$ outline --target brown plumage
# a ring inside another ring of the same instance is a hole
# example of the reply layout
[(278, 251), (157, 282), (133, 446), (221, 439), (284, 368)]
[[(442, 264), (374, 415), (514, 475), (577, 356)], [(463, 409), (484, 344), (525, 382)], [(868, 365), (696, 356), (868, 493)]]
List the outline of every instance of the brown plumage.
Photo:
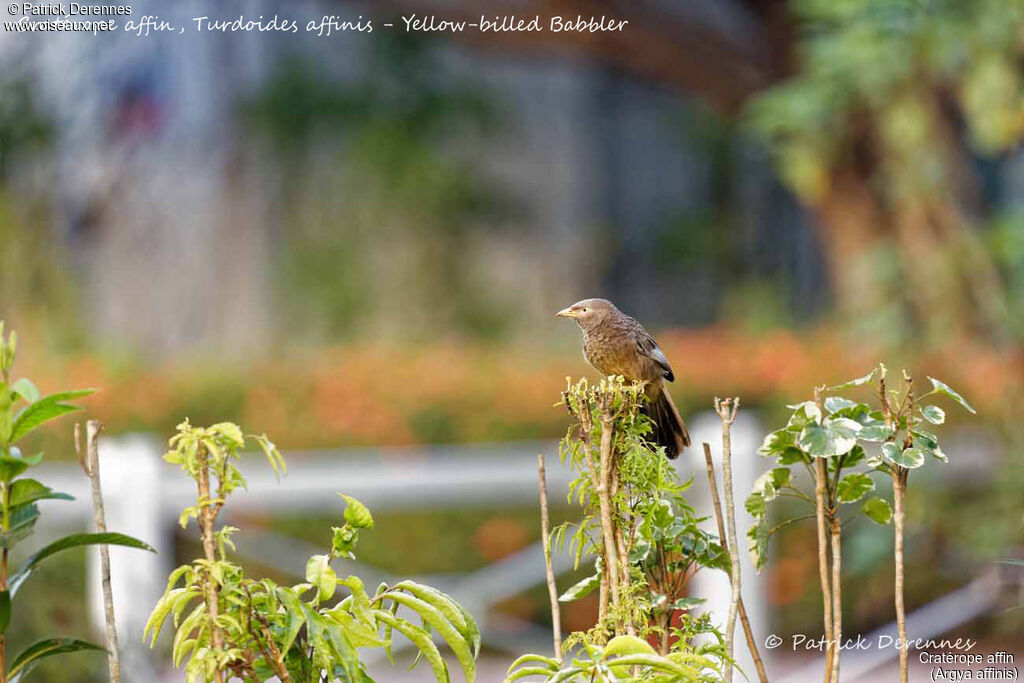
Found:
[(622, 312), (609, 301), (602, 299), (585, 299), (561, 311), (556, 315), (575, 319), (583, 332), (583, 354), (587, 361), (604, 375), (622, 375), (628, 380), (647, 382), (646, 392), (649, 399), (645, 411), (653, 422), (654, 430), (649, 440), (665, 447), (668, 458), (675, 458), (691, 443), (686, 426), (664, 385), (665, 381), (673, 382), (674, 376), (668, 360), (653, 338), (638, 321)]

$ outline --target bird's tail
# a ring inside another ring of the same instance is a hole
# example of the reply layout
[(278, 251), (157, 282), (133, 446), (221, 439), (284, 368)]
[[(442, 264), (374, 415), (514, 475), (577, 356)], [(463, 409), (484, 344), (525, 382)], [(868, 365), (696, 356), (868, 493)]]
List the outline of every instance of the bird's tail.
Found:
[(667, 457), (671, 459), (677, 458), (682, 451), (690, 444), (690, 438), (685, 424), (667, 391), (662, 387), (646, 407), (646, 411), (653, 423), (653, 433), (650, 441), (665, 447)]

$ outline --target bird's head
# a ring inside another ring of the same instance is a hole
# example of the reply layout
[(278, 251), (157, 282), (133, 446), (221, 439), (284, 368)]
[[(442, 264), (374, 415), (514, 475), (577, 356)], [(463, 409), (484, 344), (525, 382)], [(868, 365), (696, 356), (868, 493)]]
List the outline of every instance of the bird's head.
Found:
[(614, 305), (608, 300), (596, 298), (582, 300), (558, 312), (555, 316), (575, 319), (581, 328), (587, 329), (596, 325), (603, 321), (612, 311), (616, 310)]

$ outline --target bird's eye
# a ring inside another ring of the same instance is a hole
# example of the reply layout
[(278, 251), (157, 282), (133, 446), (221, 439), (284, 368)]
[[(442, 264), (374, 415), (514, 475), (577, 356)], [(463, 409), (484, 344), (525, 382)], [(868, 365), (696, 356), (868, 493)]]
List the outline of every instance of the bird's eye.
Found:
[(584, 313), (588, 312), (587, 311), (587, 307), (586, 309), (585, 307), (580, 310)]

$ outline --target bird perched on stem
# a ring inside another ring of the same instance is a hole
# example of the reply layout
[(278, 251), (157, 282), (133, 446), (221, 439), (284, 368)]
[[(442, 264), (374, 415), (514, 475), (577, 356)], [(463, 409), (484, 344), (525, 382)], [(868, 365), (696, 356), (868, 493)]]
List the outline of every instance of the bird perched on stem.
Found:
[(654, 423), (651, 441), (665, 447), (667, 457), (676, 458), (691, 441), (684, 422), (663, 383), (675, 379), (667, 358), (653, 338), (638, 321), (622, 312), (608, 300), (595, 298), (582, 300), (558, 312), (556, 316), (575, 319), (583, 333), (583, 353), (586, 360), (603, 375), (622, 375), (626, 380), (646, 382), (646, 394), (649, 400), (644, 410)]

